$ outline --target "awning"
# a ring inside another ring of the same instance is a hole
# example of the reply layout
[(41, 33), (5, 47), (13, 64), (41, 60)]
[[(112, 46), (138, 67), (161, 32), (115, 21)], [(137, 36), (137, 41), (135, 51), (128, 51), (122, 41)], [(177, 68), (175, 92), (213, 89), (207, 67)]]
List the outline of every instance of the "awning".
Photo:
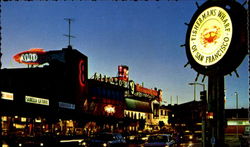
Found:
[(150, 113), (152, 113), (152, 111), (151, 107), (150, 102), (141, 101), (133, 99), (127, 98), (125, 98), (126, 108), (127, 110), (136, 111)]

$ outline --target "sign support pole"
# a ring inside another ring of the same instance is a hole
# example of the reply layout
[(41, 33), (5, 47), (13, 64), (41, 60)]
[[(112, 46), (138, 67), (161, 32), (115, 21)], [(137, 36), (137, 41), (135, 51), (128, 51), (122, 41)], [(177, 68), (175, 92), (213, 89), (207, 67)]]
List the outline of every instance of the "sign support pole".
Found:
[[(208, 125), (209, 131), (207, 132), (211, 132), (207, 135), (209, 136), (210, 144), (214, 145), (216, 147), (224, 146), (224, 141), (225, 137), (224, 133), (225, 123), (225, 118), (224, 94), (224, 75), (221, 75), (215, 71), (215, 72), (208, 77), (208, 110), (209, 112), (213, 112), (213, 119), (209, 120)], [(215, 141), (211, 141), (215, 139)]]

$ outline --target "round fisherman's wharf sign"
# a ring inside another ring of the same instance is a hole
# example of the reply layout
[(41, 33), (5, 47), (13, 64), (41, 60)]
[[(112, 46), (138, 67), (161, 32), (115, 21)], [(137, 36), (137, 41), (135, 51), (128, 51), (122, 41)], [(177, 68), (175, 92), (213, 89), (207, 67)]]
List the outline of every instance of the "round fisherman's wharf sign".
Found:
[(232, 28), (232, 23), (229, 14), (223, 9), (219, 7), (210, 7), (201, 13), (196, 20), (195, 23), (192, 28), (190, 36), (190, 51), (195, 61), (200, 64), (205, 66), (209, 66), (214, 64), (218, 62), (226, 53), (229, 47), (231, 41), (233, 29)]
[(241, 63), (247, 53), (247, 39), (246, 35), (247, 29), (247, 16), (246, 9), (240, 4), (237, 2), (224, 0), (226, 1), (207, 1), (202, 5), (198, 9), (193, 16), (188, 26), (186, 37), (186, 42), (185, 44), (187, 57), (192, 68), (196, 70), (197, 72), (205, 75), (209, 75), (215, 72), (224, 75), (229, 74), (235, 70)]

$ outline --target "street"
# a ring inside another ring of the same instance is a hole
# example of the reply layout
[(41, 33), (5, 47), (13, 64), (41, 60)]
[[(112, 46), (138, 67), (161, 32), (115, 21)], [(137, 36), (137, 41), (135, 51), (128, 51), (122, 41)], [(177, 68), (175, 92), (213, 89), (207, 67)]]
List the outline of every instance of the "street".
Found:
[[(175, 144), (174, 147), (201, 147), (202, 144), (201, 143), (197, 143), (189, 142), (187, 143), (182, 143), (179, 145)], [(143, 147), (143, 144), (127, 144), (126, 147)]]
[(179, 146), (175, 144), (174, 147), (201, 147), (202, 145), (202, 143), (197, 143), (189, 142), (187, 143), (181, 143)]

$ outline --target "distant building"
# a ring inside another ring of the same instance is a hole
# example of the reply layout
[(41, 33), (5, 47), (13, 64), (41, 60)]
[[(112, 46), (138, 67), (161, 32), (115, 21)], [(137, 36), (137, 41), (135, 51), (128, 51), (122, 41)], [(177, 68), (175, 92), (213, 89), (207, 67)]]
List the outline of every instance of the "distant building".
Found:
[(177, 105), (168, 105), (169, 110), (170, 108), (169, 117), (169, 121), (168, 121), (176, 132), (187, 133), (195, 134), (200, 135), (201, 133), (202, 118), (201, 120), (202, 112), (202, 103), (199, 101), (192, 101), (190, 102), (189, 102)]
[[(177, 132), (185, 134), (185, 133), (190, 134), (195, 134), (199, 136), (201, 135), (202, 115), (202, 108), (203, 106), (201, 101), (192, 101), (190, 102), (189, 102), (177, 105), (168, 105), (168, 109), (170, 110), (169, 115), (168, 121), (171, 125), (173, 129)], [(225, 134), (236, 134), (238, 131), (238, 134), (243, 134), (246, 127), (250, 127), (250, 125), (248, 117), (248, 109), (241, 108), (243, 109), (225, 109), (225, 116), (226, 122)]]
[(240, 109), (226, 109), (225, 113), (225, 117), (227, 121), (225, 132), (227, 134), (237, 134), (237, 133), (241, 135), (242, 134), (243, 134), (246, 128), (246, 127), (250, 127), (250, 121), (248, 117), (248, 109), (242, 108)]

